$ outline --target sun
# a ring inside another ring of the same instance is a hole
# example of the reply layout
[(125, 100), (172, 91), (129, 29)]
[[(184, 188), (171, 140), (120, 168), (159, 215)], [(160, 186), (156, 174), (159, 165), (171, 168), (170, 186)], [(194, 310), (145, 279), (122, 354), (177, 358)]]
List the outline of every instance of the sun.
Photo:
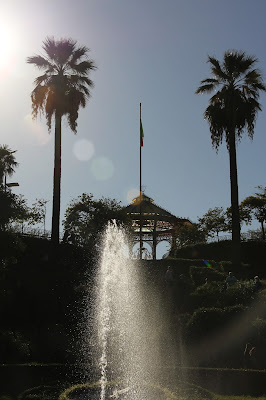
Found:
[(18, 36), (16, 31), (10, 26), (6, 23), (0, 22), (0, 44), (1, 42), (0, 51), (0, 79), (2, 79), (10, 74), (14, 68), (16, 61), (17, 52), (18, 44)]

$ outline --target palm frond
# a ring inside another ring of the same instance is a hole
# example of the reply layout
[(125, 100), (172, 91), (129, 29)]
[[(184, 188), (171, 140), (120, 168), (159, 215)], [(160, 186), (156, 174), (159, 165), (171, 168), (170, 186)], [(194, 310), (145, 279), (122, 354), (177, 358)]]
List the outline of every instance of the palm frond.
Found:
[(69, 80), (70, 85), (75, 84), (73, 85), (85, 84), (89, 87), (94, 87), (94, 85), (93, 81), (86, 76), (74, 75), (70, 75)]
[(213, 57), (209, 56), (208, 58), (208, 62), (212, 65), (211, 70), (212, 73), (216, 78), (217, 79), (224, 81), (226, 81), (228, 78), (227, 74), (223, 71), (221, 66), (218, 60)]
[(47, 37), (44, 42), (43, 44), (43, 48), (47, 55), (49, 59), (53, 60), (56, 64), (62, 65), (66, 63), (71, 55), (75, 49), (76, 43), (77, 42), (71, 39), (61, 39), (56, 41), (53, 37)]
[(56, 61), (56, 48), (57, 50), (56, 42), (54, 38), (55, 37), (48, 37), (44, 40), (42, 48), (45, 52), (47, 55), (48, 59), (54, 62)]
[(44, 109), (44, 106), (49, 89), (49, 87), (44, 85), (37, 85), (34, 90), (33, 90), (31, 95), (32, 103), (32, 113), (34, 118), (36, 118), (39, 112), (42, 113)]
[(206, 85), (201, 85), (195, 92), (196, 94), (200, 94), (209, 93), (213, 91), (216, 86), (217, 85), (211, 84), (204, 84)]
[(69, 62), (71, 64), (69, 65), (76, 64), (77, 61), (86, 55), (89, 51), (89, 50), (86, 46), (82, 46), (82, 47), (77, 48), (73, 53)]
[(49, 80), (49, 76), (47, 76), (46, 72), (45, 74), (38, 77), (34, 80), (35, 85), (38, 86), (42, 84), (44, 84)]
[(71, 64), (71, 68), (76, 72), (82, 75), (87, 75), (90, 70), (94, 70), (97, 68), (93, 62), (94, 61), (85, 60), (87, 61), (83, 61), (77, 64)]
[(44, 69), (48, 68), (49, 69), (51, 68), (51, 64), (48, 60), (41, 56), (31, 56), (33, 57), (28, 57), (26, 61), (30, 64), (33, 64), (40, 69)]
[(217, 85), (221, 83), (218, 79), (214, 78), (208, 78), (201, 81), (202, 85), (204, 83), (210, 83), (217, 84)]
[(201, 86), (197, 89), (196, 93), (206, 93), (211, 92), (219, 86), (219, 90), (210, 98), (209, 105), (206, 109), (204, 116), (209, 124), (213, 146), (217, 150), (223, 139), (225, 137), (228, 150), (230, 146), (230, 135), (234, 132), (235, 140), (240, 140), (246, 128), (249, 138), (253, 137), (257, 115), (261, 108), (258, 100), (261, 91), (265, 91), (266, 87), (262, 79), (262, 75), (258, 69), (252, 67), (257, 62), (256, 58), (248, 56), (243, 52), (232, 50), (225, 52), (222, 66), (214, 57), (209, 57), (208, 60), (211, 65), (211, 71), (215, 78), (209, 78), (201, 81)]
[(85, 108), (86, 100), (90, 98), (90, 90), (93, 86), (93, 82), (88, 76), (89, 72), (96, 69), (95, 63), (87, 58), (87, 52), (90, 50), (85, 46), (76, 47), (76, 41), (69, 39), (65, 39), (55, 40), (54, 37), (47, 37), (43, 43), (43, 47), (46, 57), (39, 56), (29, 57), (28, 62), (44, 69), (45, 73), (35, 79), (35, 88), (32, 93), (32, 102), (33, 116), (37, 116), (38, 113), (45, 113), (48, 127), (50, 131), (53, 116), (57, 113), (62, 116), (66, 114), (71, 128), (75, 133), (77, 126), (78, 110), (80, 106)]
[(230, 50), (226, 52), (225, 51), (223, 62), (224, 68), (230, 76), (236, 79), (242, 75), (247, 73), (253, 65), (253, 64), (257, 62), (257, 59), (253, 57), (249, 56), (247, 56), (245, 52), (238, 51), (234, 50)]

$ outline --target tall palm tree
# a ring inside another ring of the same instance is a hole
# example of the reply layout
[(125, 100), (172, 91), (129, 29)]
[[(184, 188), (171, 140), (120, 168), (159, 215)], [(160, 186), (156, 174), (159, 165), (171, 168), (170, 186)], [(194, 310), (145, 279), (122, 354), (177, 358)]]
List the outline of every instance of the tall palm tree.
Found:
[(49, 131), (51, 130), (51, 123), (53, 117), (55, 122), (55, 138), (54, 161), (53, 202), (52, 227), (52, 240), (55, 244), (59, 242), (60, 202), (61, 180), (61, 127), (62, 117), (66, 115), (69, 126), (75, 134), (77, 130), (77, 122), (79, 107), (85, 107), (86, 103), (90, 96), (90, 90), (93, 86), (93, 82), (88, 77), (90, 71), (97, 69), (93, 61), (88, 58), (89, 49), (86, 46), (78, 47), (77, 42), (71, 39), (62, 39), (57, 41), (52, 37), (48, 37), (43, 43), (44, 55), (37, 55), (27, 58), (27, 62), (44, 71), (43, 74), (35, 79), (35, 87), (31, 94), (33, 117), (36, 118), (39, 112), (45, 114)]
[(196, 91), (197, 94), (214, 92), (205, 111), (204, 116), (207, 120), (210, 128), (212, 144), (217, 152), (221, 143), (225, 140), (229, 154), (230, 166), (231, 199), (232, 215), (232, 233), (233, 253), (232, 262), (240, 264), (240, 225), (239, 210), (238, 187), (236, 149), (236, 142), (241, 140), (243, 132), (246, 128), (249, 138), (253, 138), (255, 122), (258, 113), (261, 109), (260, 105), (258, 101), (260, 92), (266, 90), (260, 71), (254, 67), (258, 60), (256, 58), (249, 56), (244, 52), (233, 50), (225, 52), (222, 63), (213, 57), (208, 56), (208, 61), (211, 66), (211, 71), (212, 77), (201, 81), (201, 84)]
[(0, 182), (4, 185), (6, 177), (7, 176), (12, 176), (15, 171), (14, 168), (15, 168), (19, 165), (18, 164), (15, 159), (14, 154), (17, 151), (13, 151), (6, 145), (2, 145), (4, 146), (0, 146)]

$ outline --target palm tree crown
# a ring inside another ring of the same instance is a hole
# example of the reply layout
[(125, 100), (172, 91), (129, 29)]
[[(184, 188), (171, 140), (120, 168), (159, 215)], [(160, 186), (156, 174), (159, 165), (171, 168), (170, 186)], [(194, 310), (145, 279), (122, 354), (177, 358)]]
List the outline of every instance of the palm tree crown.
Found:
[(44, 70), (44, 74), (35, 79), (35, 86), (31, 96), (32, 100), (33, 116), (36, 117), (39, 112), (46, 114), (47, 123), (50, 131), (52, 117), (57, 114), (61, 116), (66, 115), (71, 129), (76, 133), (77, 125), (78, 111), (80, 106), (85, 107), (86, 101), (90, 96), (90, 92), (89, 88), (93, 87), (93, 82), (87, 77), (90, 70), (97, 69), (92, 60), (89, 60), (87, 56), (89, 50), (86, 46), (77, 47), (76, 41), (69, 39), (62, 39), (57, 41), (52, 38), (47, 38), (43, 43), (44, 56), (37, 55), (27, 58), (27, 62), (34, 65), (39, 69)]
[(14, 168), (18, 167), (18, 164), (15, 159), (14, 154), (17, 151), (13, 151), (6, 145), (2, 145), (4, 146), (0, 146), (0, 183), (4, 181), (5, 176), (12, 176), (15, 171)]
[(255, 65), (258, 59), (246, 55), (245, 52), (234, 51), (226, 51), (222, 63), (213, 57), (208, 56), (208, 61), (211, 65), (211, 69), (212, 77), (201, 81), (201, 86), (197, 89), (196, 94), (209, 93), (216, 91), (209, 101), (209, 105), (205, 111), (204, 117), (208, 120), (211, 133), (212, 145), (218, 150), (219, 145), (222, 143), (224, 134), (227, 146), (229, 149), (229, 140), (230, 132), (235, 132), (237, 138), (241, 139), (243, 131), (246, 127), (249, 136), (252, 140), (254, 132), (254, 128), (257, 114), (261, 109), (258, 99), (260, 92), (266, 90), (260, 71), (254, 68), (254, 63)]

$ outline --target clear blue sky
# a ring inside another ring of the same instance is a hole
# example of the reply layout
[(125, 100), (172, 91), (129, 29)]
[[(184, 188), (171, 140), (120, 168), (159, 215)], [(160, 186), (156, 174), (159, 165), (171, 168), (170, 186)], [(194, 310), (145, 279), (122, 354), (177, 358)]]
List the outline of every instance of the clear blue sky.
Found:
[[(95, 84), (91, 98), (85, 109), (80, 110), (77, 136), (63, 122), (62, 143), (62, 220), (66, 208), (71, 200), (84, 192), (91, 193), (97, 198), (104, 196), (118, 199), (124, 206), (129, 203), (139, 187), (139, 103), (142, 102), (142, 119), (145, 137), (142, 158), (143, 169), (142, 180), (147, 195), (153, 198), (156, 203), (179, 217), (189, 218), (193, 223), (210, 208), (230, 206), (229, 160), (225, 145), (221, 145), (218, 155), (212, 148), (208, 124), (202, 117), (208, 102), (208, 95), (194, 95), (201, 80), (209, 77), (208, 54), (221, 59), (227, 49), (243, 50), (259, 59), (258, 66), (266, 77), (266, 50), (265, 46), (266, 30), (266, 2), (262, 0), (82, 0), (48, 0), (44, 2), (37, 0), (10, 0), (0, 5), (0, 30), (3, 46), (0, 63), (1, 101), (0, 113), (1, 127), (1, 144), (5, 144), (17, 151), (16, 156), (20, 165), (12, 179), (21, 185), (13, 191), (23, 194), (31, 204), (37, 197), (49, 200), (47, 219), (47, 229), (51, 227), (52, 186), (54, 145), (53, 132), (48, 135), (45, 118), (32, 122), (30, 94), (33, 88), (33, 81), (40, 72), (25, 62), (28, 56), (41, 53), (42, 42), (48, 35), (56, 38), (71, 37), (91, 49), (90, 54), (99, 69), (90, 75)], [(266, 99), (263, 93), (260, 99), (263, 111), (258, 115), (253, 142), (245, 135), (237, 150), (240, 201), (253, 194), (257, 185), (266, 186)]]

